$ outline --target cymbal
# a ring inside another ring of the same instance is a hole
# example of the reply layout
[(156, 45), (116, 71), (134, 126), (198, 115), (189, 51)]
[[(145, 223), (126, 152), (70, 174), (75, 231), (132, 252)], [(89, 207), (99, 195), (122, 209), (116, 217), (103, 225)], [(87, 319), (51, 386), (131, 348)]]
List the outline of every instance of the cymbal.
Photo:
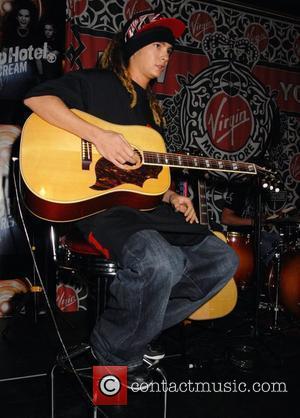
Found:
[(270, 223), (280, 225), (298, 224), (299, 223), (300, 225), (300, 217), (298, 216), (291, 216), (289, 217), (281, 217), (268, 219), (268, 217), (265, 221), (265, 223)]

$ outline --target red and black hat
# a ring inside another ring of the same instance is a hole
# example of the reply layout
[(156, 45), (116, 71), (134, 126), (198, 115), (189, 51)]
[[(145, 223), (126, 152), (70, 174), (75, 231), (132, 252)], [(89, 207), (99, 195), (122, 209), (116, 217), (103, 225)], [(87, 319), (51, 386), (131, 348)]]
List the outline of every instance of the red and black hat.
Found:
[(140, 49), (149, 44), (155, 42), (167, 42), (173, 45), (175, 41), (175, 39), (180, 37), (184, 31), (185, 25), (181, 20), (174, 18), (166, 18), (152, 11), (150, 12), (142, 12), (135, 15), (127, 22), (123, 30), (124, 52), (125, 56), (128, 58)]

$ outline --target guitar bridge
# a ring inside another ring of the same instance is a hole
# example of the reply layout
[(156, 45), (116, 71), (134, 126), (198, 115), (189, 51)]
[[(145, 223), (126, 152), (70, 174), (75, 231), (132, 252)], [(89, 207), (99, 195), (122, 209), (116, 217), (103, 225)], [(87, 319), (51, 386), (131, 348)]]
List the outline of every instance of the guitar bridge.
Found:
[(92, 162), (92, 145), (91, 143), (87, 141), (82, 139), (81, 142), (81, 151), (82, 169), (85, 170), (89, 170), (91, 162)]

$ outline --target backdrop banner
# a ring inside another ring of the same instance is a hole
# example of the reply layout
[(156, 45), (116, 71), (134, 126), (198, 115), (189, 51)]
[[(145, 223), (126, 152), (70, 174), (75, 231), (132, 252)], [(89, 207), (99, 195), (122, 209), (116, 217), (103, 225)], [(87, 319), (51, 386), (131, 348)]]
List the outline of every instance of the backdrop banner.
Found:
[[(66, 70), (94, 67), (113, 34), (121, 28), (124, 22), (136, 12), (154, 9), (166, 16), (180, 18), (187, 26), (182, 38), (178, 40), (166, 71), (159, 79), (155, 88), (164, 107), (167, 124), (166, 138), (169, 151), (194, 153), (213, 158), (237, 161), (260, 161), (262, 155), (269, 154), (284, 182), (284, 188), (280, 194), (269, 193), (266, 203), (266, 210), (270, 213), (291, 205), (299, 206), (300, 154), (300, 29), (299, 20), (225, 1), (139, 0), (116, 1), (98, 0), (69, 0), (67, 11), (67, 33)], [(218, 222), (225, 188), (223, 183), (233, 178), (226, 173), (211, 174), (207, 194), (210, 217)], [(195, 191), (191, 186), (190, 193), (194, 195)]]

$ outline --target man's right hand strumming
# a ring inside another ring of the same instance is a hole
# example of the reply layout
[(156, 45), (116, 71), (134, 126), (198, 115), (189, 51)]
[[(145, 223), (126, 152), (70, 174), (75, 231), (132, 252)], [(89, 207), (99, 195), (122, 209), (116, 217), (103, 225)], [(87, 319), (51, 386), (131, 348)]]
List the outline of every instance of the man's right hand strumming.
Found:
[(113, 131), (108, 131), (99, 129), (99, 134), (94, 138), (91, 141), (96, 147), (98, 151), (101, 155), (112, 163), (119, 168), (124, 169), (124, 164), (127, 163), (135, 164), (136, 162), (134, 149), (131, 146), (126, 140), (123, 135)]

